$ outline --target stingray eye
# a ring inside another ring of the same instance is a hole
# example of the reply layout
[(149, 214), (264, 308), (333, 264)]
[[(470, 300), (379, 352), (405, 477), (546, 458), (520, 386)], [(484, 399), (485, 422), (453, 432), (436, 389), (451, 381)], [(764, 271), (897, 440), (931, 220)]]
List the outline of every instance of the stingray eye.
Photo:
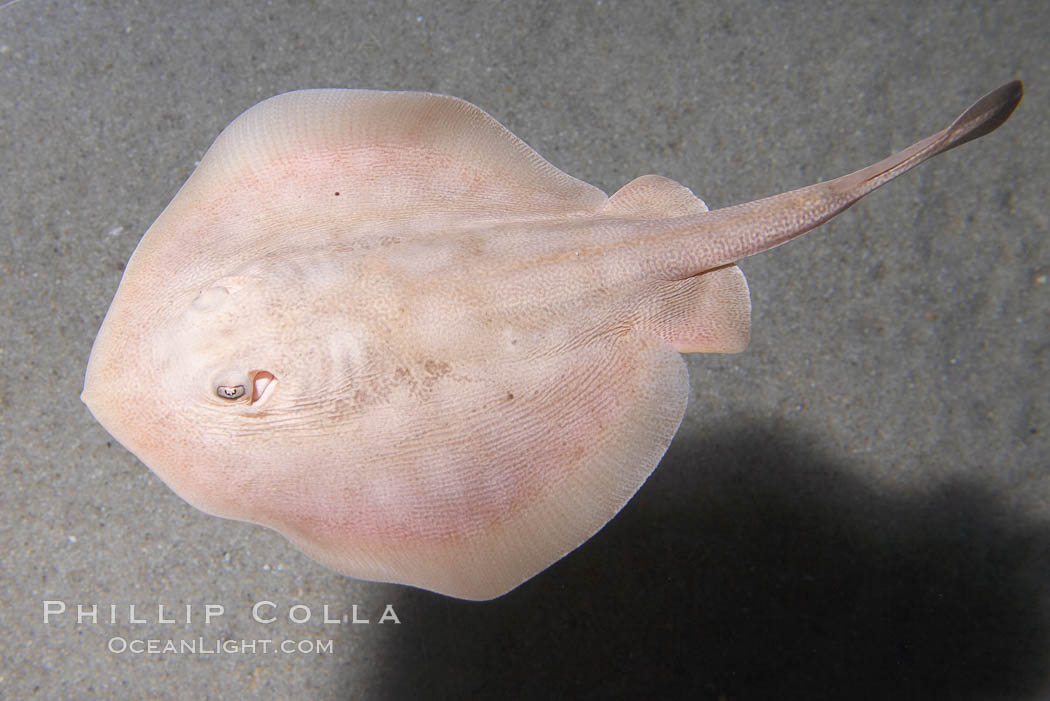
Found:
[(245, 395), (246, 390), (244, 385), (219, 385), (216, 389), (217, 396), (223, 399), (230, 400), (237, 400)]
[(213, 378), (212, 388), (216, 396), (226, 402), (233, 402), (244, 403), (254, 406), (266, 400), (273, 392), (276, 382), (276, 378), (271, 372), (264, 370), (250, 370), (246, 372), (237, 370), (230, 370), (219, 374)]
[(218, 398), (228, 402), (233, 402), (241, 399), (250, 396), (252, 384), (250, 375), (238, 370), (231, 370), (221, 373), (213, 378), (212, 386), (215, 394)]

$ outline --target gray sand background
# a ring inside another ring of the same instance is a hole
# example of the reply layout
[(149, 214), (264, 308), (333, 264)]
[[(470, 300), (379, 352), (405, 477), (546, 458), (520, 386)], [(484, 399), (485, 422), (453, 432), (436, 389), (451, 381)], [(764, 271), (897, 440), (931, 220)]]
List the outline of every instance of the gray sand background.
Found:
[[(0, 697), (7, 698), (632, 698), (1039, 698), (1050, 675), (1050, 451), (1048, 447), (1048, 106), (1047, 3), (623, 2), (46, 2), (0, 3), (0, 306), (0, 387), (3, 517), (0, 523)], [(611, 192), (638, 175), (657, 172), (688, 185), (714, 209), (851, 172), (943, 127), (980, 95), (1015, 77), (1026, 81), (1026, 99), (1008, 125), (905, 176), (808, 237), (744, 262), (754, 301), (753, 344), (740, 356), (690, 356), (693, 396), (684, 424), (660, 467), (619, 517), (577, 552), (509, 595), (490, 603), (468, 603), (398, 586), (346, 580), (311, 562), (270, 531), (203, 515), (182, 502), (96, 424), (78, 398), (90, 345), (135, 244), (221, 129), (247, 107), (275, 93), (312, 86), (442, 91), (479, 104), (561, 169)], [(111, 639), (332, 641), (331, 652), (194, 655), (111, 653)], [(76, 623), (77, 604), (117, 605), (117, 623)], [(321, 623), (325, 604), (335, 618), (356, 606), (369, 625)], [(253, 622), (251, 606), (273, 601), (274, 623)], [(70, 610), (44, 624), (43, 601), (64, 601)], [(287, 617), (297, 603), (309, 607), (313, 619), (298, 625)], [(223, 605), (225, 614), (205, 626), (204, 604)], [(176, 624), (157, 623), (157, 604), (174, 610)], [(401, 624), (377, 623), (389, 603)], [(130, 603), (148, 623), (128, 622)]]

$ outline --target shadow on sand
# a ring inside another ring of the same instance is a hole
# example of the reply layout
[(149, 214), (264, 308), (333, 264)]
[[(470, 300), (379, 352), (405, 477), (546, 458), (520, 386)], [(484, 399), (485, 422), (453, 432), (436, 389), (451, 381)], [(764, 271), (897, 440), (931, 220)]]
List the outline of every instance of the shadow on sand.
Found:
[(488, 603), (464, 602), (402, 587), (392, 601), (403, 621), (392, 646), (375, 654), (384, 669), (380, 698), (498, 698), (952, 699), (1035, 698), (1050, 675), (1050, 620), (1046, 612), (1050, 565), (1050, 523), (1023, 522), (982, 488), (966, 483), (949, 484), (929, 493), (905, 495), (879, 492), (849, 476), (845, 460), (809, 449), (807, 438), (761, 427), (712, 433), (710, 440), (678, 440), (640, 494), (595, 538), (544, 573), (504, 597)]

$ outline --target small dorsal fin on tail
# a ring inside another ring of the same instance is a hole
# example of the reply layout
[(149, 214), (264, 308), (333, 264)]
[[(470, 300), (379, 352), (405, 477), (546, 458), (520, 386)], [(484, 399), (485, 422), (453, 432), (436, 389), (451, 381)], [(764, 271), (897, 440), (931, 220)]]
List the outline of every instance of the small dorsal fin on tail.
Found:
[(673, 180), (659, 175), (644, 175), (631, 181), (611, 196), (606, 204), (601, 210), (600, 214), (648, 219), (659, 219), (707, 212), (709, 207), (688, 188)]

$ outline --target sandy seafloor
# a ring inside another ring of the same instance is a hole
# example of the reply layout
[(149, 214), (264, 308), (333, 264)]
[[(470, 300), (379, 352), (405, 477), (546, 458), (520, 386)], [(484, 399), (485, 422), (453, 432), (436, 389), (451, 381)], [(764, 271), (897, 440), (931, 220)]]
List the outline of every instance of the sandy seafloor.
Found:
[[(624, 2), (52, 2), (0, 3), (0, 150), (2, 490), (0, 624), (0, 698), (420, 698), (1041, 699), (1050, 673), (1050, 451), (1048, 447), (1048, 218), (1050, 79), (1047, 3)], [(78, 398), (91, 342), (135, 244), (224, 125), (261, 98), (300, 87), (359, 87), (434, 91), (460, 96), (483, 107), (561, 169), (611, 192), (641, 173), (659, 173), (688, 185), (714, 209), (848, 173), (941, 128), (983, 93), (1015, 77), (1029, 90), (1018, 112), (1002, 130), (927, 163), (799, 241), (743, 262), (754, 302), (752, 346), (740, 356), (689, 356), (693, 392), (685, 420), (663, 463), (619, 517), (579, 550), (501, 600), (467, 603), (400, 586), (353, 581), (317, 566), (267, 529), (206, 517), (181, 501), (95, 422)], [(112, 640), (305, 641), (321, 653), (134, 654), (110, 652)], [(75, 605), (117, 606), (117, 623), (76, 623)], [(370, 624), (320, 622), (326, 604), (333, 616), (356, 609)], [(250, 608), (259, 601), (274, 601), (275, 623), (255, 623)], [(44, 601), (65, 602), (70, 610), (44, 623)], [(225, 614), (205, 625), (204, 605), (223, 605)], [(176, 624), (157, 623), (158, 603), (175, 612)], [(388, 604), (401, 623), (377, 623)], [(130, 604), (148, 623), (128, 622)]]

